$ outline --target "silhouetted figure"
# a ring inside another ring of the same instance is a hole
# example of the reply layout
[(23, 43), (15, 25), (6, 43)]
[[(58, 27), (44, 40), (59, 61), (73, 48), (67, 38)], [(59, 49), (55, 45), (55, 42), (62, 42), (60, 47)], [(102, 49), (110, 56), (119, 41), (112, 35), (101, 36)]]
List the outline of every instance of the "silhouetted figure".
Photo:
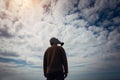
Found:
[[(53, 37), (53, 38), (50, 39), (50, 41), (51, 47), (50, 47), (45, 51), (43, 63), (44, 69), (44, 75), (47, 79), (48, 80), (64, 80), (65, 77), (66, 79), (68, 72), (68, 64), (66, 54), (64, 48), (62, 47), (64, 44), (64, 43), (59, 41), (58, 39)], [(61, 46), (56, 45), (58, 44), (61, 44)]]

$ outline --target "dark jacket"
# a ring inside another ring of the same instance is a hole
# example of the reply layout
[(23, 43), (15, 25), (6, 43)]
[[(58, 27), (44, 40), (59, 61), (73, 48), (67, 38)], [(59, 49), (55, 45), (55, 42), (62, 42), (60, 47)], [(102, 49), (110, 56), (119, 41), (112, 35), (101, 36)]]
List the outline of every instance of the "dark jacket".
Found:
[(66, 54), (64, 48), (60, 46), (55, 45), (50, 47), (45, 51), (43, 63), (44, 70), (44, 74), (58, 72), (63, 72), (68, 73), (68, 66)]

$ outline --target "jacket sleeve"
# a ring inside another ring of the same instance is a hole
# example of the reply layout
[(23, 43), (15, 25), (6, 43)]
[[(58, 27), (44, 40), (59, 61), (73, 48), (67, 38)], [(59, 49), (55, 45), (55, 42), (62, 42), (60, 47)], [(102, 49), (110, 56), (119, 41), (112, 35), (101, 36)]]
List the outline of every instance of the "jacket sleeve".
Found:
[(64, 72), (67, 73), (68, 73), (68, 63), (66, 53), (64, 49), (64, 48), (61, 47), (62, 57), (62, 61), (64, 69)]
[(44, 71), (44, 74), (48, 73), (47, 72), (47, 58), (46, 60), (47, 50), (44, 54), (43, 65), (44, 70), (43, 68)]

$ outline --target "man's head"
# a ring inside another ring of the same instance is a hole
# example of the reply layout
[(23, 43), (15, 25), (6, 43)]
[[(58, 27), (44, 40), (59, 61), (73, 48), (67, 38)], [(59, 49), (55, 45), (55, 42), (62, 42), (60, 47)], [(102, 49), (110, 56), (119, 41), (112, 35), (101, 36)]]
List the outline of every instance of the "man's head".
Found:
[(62, 47), (63, 45), (65, 44), (57, 39), (58, 38), (52, 37), (50, 40), (50, 44), (52, 45), (61, 44)]

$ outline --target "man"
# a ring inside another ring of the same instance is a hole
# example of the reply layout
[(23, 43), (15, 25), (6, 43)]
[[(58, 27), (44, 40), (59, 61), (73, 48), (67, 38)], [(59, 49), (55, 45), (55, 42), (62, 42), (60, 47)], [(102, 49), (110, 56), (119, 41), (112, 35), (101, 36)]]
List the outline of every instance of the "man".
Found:
[[(64, 80), (65, 77), (66, 79), (68, 72), (68, 64), (66, 54), (64, 48), (62, 47), (64, 44), (64, 43), (59, 41), (58, 39), (53, 37), (53, 38), (50, 39), (50, 41), (51, 47), (50, 47), (45, 51), (43, 63), (44, 71), (44, 75), (47, 79), (48, 80)], [(61, 46), (58, 46), (58, 44), (61, 44)]]

